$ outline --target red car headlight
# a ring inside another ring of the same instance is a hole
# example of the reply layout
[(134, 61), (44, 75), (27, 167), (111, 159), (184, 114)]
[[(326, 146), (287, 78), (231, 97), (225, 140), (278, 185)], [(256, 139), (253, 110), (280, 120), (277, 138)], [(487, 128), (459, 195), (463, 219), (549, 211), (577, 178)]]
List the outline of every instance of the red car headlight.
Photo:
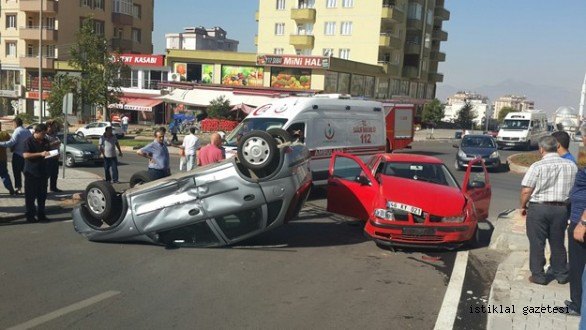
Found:
[(393, 212), (386, 209), (374, 209), (374, 216), (380, 219), (387, 220), (395, 220), (394, 214)]

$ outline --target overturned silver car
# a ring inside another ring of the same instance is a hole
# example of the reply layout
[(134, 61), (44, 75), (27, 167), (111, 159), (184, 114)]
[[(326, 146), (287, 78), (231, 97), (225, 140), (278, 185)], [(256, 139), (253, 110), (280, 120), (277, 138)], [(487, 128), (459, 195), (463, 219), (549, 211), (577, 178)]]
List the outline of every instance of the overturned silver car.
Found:
[(113, 242), (145, 242), (175, 247), (208, 247), (230, 245), (284, 224), (297, 216), (311, 190), (311, 175), (308, 167), (310, 154), (303, 144), (292, 143), (289, 134), (282, 130), (271, 130), (267, 132), (256, 131), (242, 137), (239, 144), (238, 156), (188, 172), (182, 172), (150, 182), (147, 172), (139, 172), (131, 178), (131, 188), (121, 193), (116, 191), (108, 182), (97, 181), (87, 185), (84, 202), (73, 210), (73, 222), (76, 231), (92, 241)]

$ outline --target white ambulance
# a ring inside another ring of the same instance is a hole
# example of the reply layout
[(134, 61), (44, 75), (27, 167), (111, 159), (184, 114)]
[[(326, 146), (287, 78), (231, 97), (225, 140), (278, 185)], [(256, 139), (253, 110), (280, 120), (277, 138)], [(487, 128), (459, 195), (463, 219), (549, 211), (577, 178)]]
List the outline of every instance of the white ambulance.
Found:
[(289, 97), (276, 100), (272, 103), (258, 107), (243, 120), (225, 139), (226, 157), (236, 156), (237, 138), (253, 130), (261, 130), (266, 131), (276, 128), (286, 130), (293, 138), (305, 143), (311, 153), (310, 168), (315, 185), (323, 185), (327, 183), (329, 165), (333, 151), (341, 151), (356, 155), (365, 160), (377, 153), (385, 152), (386, 147), (385, 116), (381, 102), (351, 99), (337, 94), (326, 94), (312, 97)]

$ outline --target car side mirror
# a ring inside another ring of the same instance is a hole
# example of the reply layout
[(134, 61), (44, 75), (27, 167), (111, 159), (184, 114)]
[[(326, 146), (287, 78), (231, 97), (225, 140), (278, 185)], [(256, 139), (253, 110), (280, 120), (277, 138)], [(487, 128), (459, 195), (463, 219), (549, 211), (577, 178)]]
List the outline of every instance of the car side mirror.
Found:
[(485, 186), (485, 182), (481, 181), (472, 181), (469, 185), (470, 188), (484, 188)]
[(370, 186), (371, 185), (371, 181), (365, 176), (359, 176), (354, 180), (362, 185), (366, 185)]

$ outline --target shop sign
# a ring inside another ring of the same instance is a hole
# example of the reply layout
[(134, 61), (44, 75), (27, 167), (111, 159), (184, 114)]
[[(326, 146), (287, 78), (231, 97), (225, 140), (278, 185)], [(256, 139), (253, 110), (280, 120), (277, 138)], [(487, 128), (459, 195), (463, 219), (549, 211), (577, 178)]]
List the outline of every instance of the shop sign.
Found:
[(257, 55), (257, 65), (272, 66), (290, 67), (305, 68), (311, 68), (328, 69), (330, 66), (330, 61), (329, 57), (305, 56), (281, 55)]
[(120, 54), (119, 57), (125, 65), (134, 66), (150, 66), (159, 67), (164, 66), (164, 55), (155, 55), (133, 54)]
[[(26, 98), (29, 99), (39, 99), (39, 92), (37, 91), (29, 91), (31, 92), (26, 92)], [(42, 97), (43, 100), (47, 100), (49, 95), (49, 92), (43, 92)]]

